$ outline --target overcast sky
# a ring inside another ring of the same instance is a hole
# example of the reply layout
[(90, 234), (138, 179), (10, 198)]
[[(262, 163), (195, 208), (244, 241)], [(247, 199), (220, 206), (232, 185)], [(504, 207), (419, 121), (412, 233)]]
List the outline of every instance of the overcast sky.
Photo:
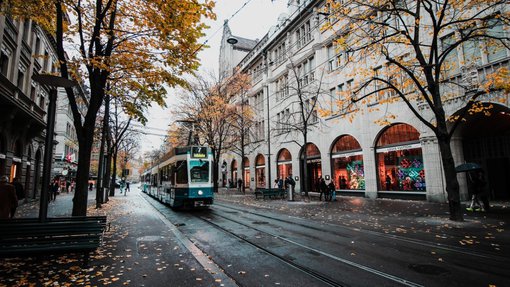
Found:
[[(206, 45), (211, 46), (198, 54), (201, 61), (200, 73), (218, 73), (219, 50), (223, 27), (224, 20), (229, 19), (229, 25), (231, 30), (234, 35), (252, 39), (261, 39), (277, 21), (279, 14), (287, 12), (287, 0), (217, 0), (215, 11), (218, 20), (206, 22), (210, 27), (206, 32), (206, 36), (201, 39), (201, 43), (207, 41)], [(149, 133), (160, 134), (158, 135), (142, 135), (142, 152), (149, 151), (160, 146), (164, 137), (159, 135), (164, 135), (167, 127), (174, 119), (170, 118), (169, 109), (163, 109), (159, 107), (152, 107), (148, 113), (148, 122), (144, 130)], [(166, 101), (169, 108), (173, 103), (175, 94), (170, 94)], [(233, 15), (240, 9), (241, 9), (234, 17)]]

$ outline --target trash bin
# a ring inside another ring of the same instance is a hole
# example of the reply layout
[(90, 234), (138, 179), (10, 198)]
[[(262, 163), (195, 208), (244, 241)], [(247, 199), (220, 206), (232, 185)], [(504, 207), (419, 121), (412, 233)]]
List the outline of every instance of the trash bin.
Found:
[(288, 197), (288, 201), (294, 201), (293, 197), (292, 186), (289, 185), (287, 188)]

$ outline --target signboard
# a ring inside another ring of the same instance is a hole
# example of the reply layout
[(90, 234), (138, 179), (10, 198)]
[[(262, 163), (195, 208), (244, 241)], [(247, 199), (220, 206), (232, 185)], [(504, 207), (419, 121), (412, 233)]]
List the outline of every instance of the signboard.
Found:
[(191, 150), (191, 157), (194, 158), (207, 158), (207, 147), (192, 147)]

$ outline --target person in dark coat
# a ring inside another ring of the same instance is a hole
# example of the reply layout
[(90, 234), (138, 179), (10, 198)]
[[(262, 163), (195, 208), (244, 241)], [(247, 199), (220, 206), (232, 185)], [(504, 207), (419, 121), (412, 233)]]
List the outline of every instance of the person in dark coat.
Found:
[(8, 183), (8, 177), (3, 175), (0, 179), (0, 219), (6, 219), (13, 218), (17, 207), (18, 207), (18, 199), (16, 195), (16, 191), (14, 186)]
[(25, 194), (24, 189), (22, 185), (19, 181), (17, 177), (13, 179), (12, 184), (14, 186), (16, 193), (17, 199), (19, 200), (25, 198)]
[(328, 198), (328, 194), (327, 196), (328, 190), (327, 186), (324, 179), (325, 178), (320, 177), (317, 184), (317, 189), (319, 193), (320, 191), (320, 202), (322, 199), (323, 194), (326, 201)]
[[(485, 206), (483, 206), (480, 202), (480, 198), (481, 200), (484, 195), (484, 187), (486, 183), (482, 171), (477, 171), (477, 172), (469, 174), (470, 183), (471, 187), (472, 195), (472, 199), (470, 205), (467, 209), (469, 211), (485, 211)], [(485, 205), (488, 205), (488, 201), (487, 204)]]

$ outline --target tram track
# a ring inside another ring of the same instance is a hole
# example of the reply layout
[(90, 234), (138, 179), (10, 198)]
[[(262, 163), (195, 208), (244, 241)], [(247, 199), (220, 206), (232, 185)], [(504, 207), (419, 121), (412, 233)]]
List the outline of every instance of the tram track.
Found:
[[(370, 267), (323, 251), (300, 243), (281, 236), (277, 234), (260, 229), (231, 218), (214, 213), (215, 216), (257, 231), (258, 232), (293, 245), (316, 253), (338, 262), (388, 280), (403, 286), (418, 287), (423, 285), (413, 282), (403, 278), (386, 273)], [(196, 216), (200, 219), (230, 235), (235, 237), (252, 246), (270, 255), (275, 257), (289, 265), (331, 286), (348, 286), (348, 284), (341, 282), (339, 282), (320, 272), (294, 262), (270, 250), (270, 249), (244, 237), (220, 225), (209, 218), (202, 216)]]
[[(358, 228), (327, 222), (322, 222), (321, 224), (343, 229), (351, 231), (374, 236), (408, 243), (438, 249), (449, 252), (453, 252), (464, 255), (487, 259), (499, 262), (505, 262), (508, 264), (508, 258), (491, 253), (476, 251), (466, 251), (460, 247), (438, 243), (431, 243), (428, 241), (391, 234), (381, 233), (381, 232)], [(338, 232), (332, 231), (331, 230), (294, 221), (284, 219), (243, 209), (234, 207), (216, 202), (215, 205), (224, 208), (253, 215), (272, 220), (278, 221), (283, 223), (296, 225), (318, 231), (329, 233), (333, 235), (342, 235)]]

